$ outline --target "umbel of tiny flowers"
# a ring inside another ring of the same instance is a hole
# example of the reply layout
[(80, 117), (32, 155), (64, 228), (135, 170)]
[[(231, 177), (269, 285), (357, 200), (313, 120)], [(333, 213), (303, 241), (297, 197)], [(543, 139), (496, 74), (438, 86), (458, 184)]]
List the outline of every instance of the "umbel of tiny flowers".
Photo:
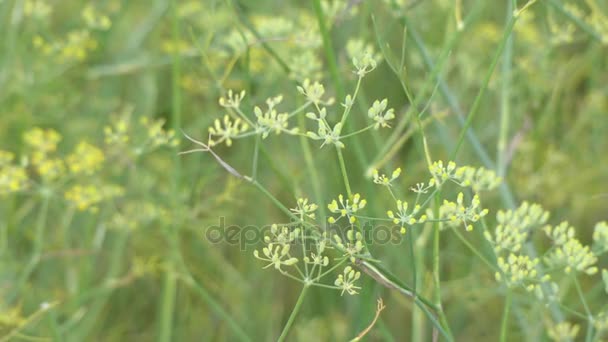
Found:
[(594, 228), (593, 239), (593, 247), (592, 249), (596, 255), (602, 254), (608, 251), (608, 222), (603, 221), (597, 223)]
[(578, 272), (583, 272), (589, 275), (592, 275), (598, 272), (598, 268), (594, 266), (597, 261), (597, 256), (591, 250), (589, 246), (582, 245), (579, 240), (575, 238), (575, 231), (573, 227), (569, 226), (568, 222), (563, 222), (555, 227), (547, 226), (543, 229), (548, 237), (553, 241), (554, 247), (549, 254), (545, 256), (545, 262), (549, 267), (563, 268), (567, 274), (573, 271)]
[(356, 212), (362, 209), (366, 206), (366, 200), (361, 198), (360, 194), (356, 193), (353, 197), (352, 200), (346, 199), (346, 201), (341, 193), (338, 197), (338, 201), (334, 200), (327, 206), (331, 213), (339, 214), (339, 218), (329, 217), (327, 221), (331, 224), (336, 223), (339, 219), (343, 217), (347, 217), (350, 224), (356, 223), (356, 218), (354, 215)]
[(314, 140), (323, 140), (321, 147), (325, 146), (327, 144), (331, 144), (335, 145), (340, 148), (345, 148), (344, 144), (340, 140), (340, 135), (342, 127), (342, 123), (340, 122), (336, 123), (333, 129), (326, 120), (326, 108), (320, 108), (318, 116), (312, 112), (307, 113), (306, 117), (317, 122), (318, 125), (317, 132), (308, 131), (306, 134), (308, 137)]
[(219, 102), (220, 106), (228, 108), (232, 108), (237, 109), (240, 107), (241, 102), (245, 96), (246, 93), (244, 89), (239, 93), (238, 94), (233, 92), (233, 90), (228, 90), (227, 95), (227, 97), (220, 97)]
[[(214, 146), (220, 143), (225, 142), (227, 146), (232, 146), (232, 139), (242, 133), (248, 130), (249, 128), (248, 124), (244, 122), (239, 118), (233, 120), (226, 114), (221, 122), (220, 119), (216, 119), (213, 126), (208, 128), (210, 136), (209, 142), (209, 146)], [(218, 137), (217, 140), (211, 138), (213, 137)]]
[(538, 258), (531, 259), (528, 255), (518, 255), (511, 253), (507, 258), (499, 257), (497, 262), (501, 272), (496, 272), (495, 275), (497, 281), (504, 281), (508, 287), (513, 288), (521, 286), (529, 292), (536, 291), (541, 282), (546, 282), (550, 279), (548, 275), (545, 275), (542, 280), (538, 277), (537, 266), (540, 262)]
[(270, 133), (274, 131), (277, 135), (283, 132), (291, 134), (297, 134), (298, 128), (288, 129), (288, 125), (289, 113), (278, 113), (274, 107), (282, 101), (282, 96), (280, 95), (266, 100), (268, 108), (264, 113), (261, 108), (257, 106), (254, 107), (254, 113), (257, 119), (256, 133), (261, 134), (263, 139), (267, 138)]
[(447, 166), (444, 166), (443, 161), (437, 161), (429, 166), (429, 171), (433, 177), (429, 182), (429, 184), (439, 187), (444, 183), (450, 179), (454, 178), (454, 174), (456, 170), (456, 164), (452, 161), (449, 162)]
[(289, 253), (290, 249), (289, 243), (284, 245), (269, 243), (268, 246), (263, 248), (262, 251), (264, 256), (260, 256), (258, 250), (254, 250), (254, 256), (259, 259), (269, 263), (263, 268), (267, 268), (273, 265), (275, 269), (280, 270), (282, 266), (290, 266), (295, 265), (298, 261), (298, 259), (294, 257), (291, 257)]
[(336, 247), (343, 251), (344, 251), (344, 256), (348, 256), (350, 260), (353, 264), (356, 260), (356, 256), (361, 254), (364, 248), (363, 239), (363, 235), (359, 232), (355, 233), (353, 229), (349, 229), (346, 234), (346, 241), (343, 241), (338, 234), (334, 235), (334, 239)]
[(294, 230), (290, 230), (289, 227), (285, 226), (280, 227), (276, 224), (272, 224), (270, 229), (270, 233), (264, 236), (264, 242), (268, 244), (269, 243), (274, 243), (282, 245), (286, 245), (292, 243), (298, 236), (300, 232), (300, 228), (295, 228)]
[(488, 209), (482, 209), (480, 206), (480, 200), (478, 195), (474, 195), (472, 200), (470, 206), (464, 206), (464, 196), (462, 192), (458, 194), (456, 202), (453, 202), (445, 200), (444, 201), (440, 208), (440, 217), (444, 219), (448, 219), (447, 224), (449, 226), (456, 227), (463, 223), (467, 231), (472, 231), (473, 229), (471, 222), (476, 222), (480, 219), (488, 214)]
[(395, 213), (391, 210), (387, 211), (387, 216), (392, 219), (394, 224), (401, 224), (401, 234), (406, 234), (406, 226), (411, 226), (417, 223), (423, 223), (427, 220), (427, 215), (421, 215), (418, 219), (414, 216), (417, 216), (421, 210), (421, 206), (416, 204), (412, 211), (413, 212), (408, 212), (408, 203), (405, 201), (397, 200), (397, 213)]
[(349, 57), (350, 57), (353, 64), (355, 68), (355, 72), (359, 78), (364, 77), (368, 73), (375, 69), (382, 58), (381, 54), (376, 54), (371, 44), (366, 44), (361, 40), (352, 40), (347, 43), (346, 49)]
[(475, 168), (468, 166), (456, 167), (456, 164), (452, 161), (448, 162), (446, 167), (442, 161), (437, 161), (429, 166), (429, 170), (433, 178), (429, 181), (429, 185), (439, 187), (447, 181), (451, 181), (463, 187), (471, 187), (475, 193), (494, 189), (499, 186), (502, 181), (502, 178), (498, 177), (494, 171), (483, 168)]
[(575, 340), (576, 336), (577, 336), (580, 329), (578, 325), (565, 321), (564, 321), (557, 324), (553, 324), (548, 327), (547, 332), (548, 335), (551, 340), (558, 342)]
[(457, 168), (453, 176), (456, 182), (459, 182), (461, 186), (470, 186), (475, 193), (492, 190), (499, 186), (502, 181), (502, 178), (496, 175), (495, 171), (486, 169), (482, 167), (478, 168), (467, 166)]
[(504, 251), (511, 252), (519, 252), (524, 244), (528, 239), (530, 233), (534, 228), (539, 227), (546, 223), (549, 217), (549, 212), (545, 211), (540, 205), (523, 202), (517, 209), (505, 211), (501, 210), (497, 212), (496, 219), (498, 224), (495, 229), (493, 234), (488, 231), (484, 231), (484, 236), (492, 245), (497, 256)]
[(346, 266), (341, 275), (340, 273), (335, 281), (335, 285), (342, 290), (340, 295), (342, 295), (346, 292), (351, 295), (358, 294), (357, 290), (362, 289), (354, 284), (360, 277), (360, 272), (355, 270), (350, 266)]
[(307, 217), (314, 220), (316, 217), (314, 212), (318, 209), (318, 208), (317, 204), (313, 203), (308, 203), (309, 200), (306, 198), (298, 198), (297, 203), (297, 208), (291, 208), (290, 210), (302, 218)]
[(381, 127), (383, 128), (390, 127), (389, 121), (395, 118), (394, 109), (392, 108), (386, 110), (387, 104), (387, 99), (384, 99), (381, 101), (376, 100), (368, 111), (368, 117), (372, 119), (375, 123), (373, 128), (377, 129)]
[(400, 176), (401, 172), (401, 168), (396, 168), (392, 173), (390, 178), (388, 177), (384, 174), (380, 175), (378, 170), (374, 169), (372, 172), (373, 181), (376, 185), (377, 184), (390, 187), (392, 182), (398, 178)]
[(305, 79), (301, 86), (297, 86), (297, 90), (306, 97), (308, 101), (312, 102), (315, 106), (324, 105), (332, 105), (334, 101), (333, 97), (326, 100), (322, 99), (325, 93), (325, 89), (323, 85), (316, 81), (313, 84), (309, 79)]

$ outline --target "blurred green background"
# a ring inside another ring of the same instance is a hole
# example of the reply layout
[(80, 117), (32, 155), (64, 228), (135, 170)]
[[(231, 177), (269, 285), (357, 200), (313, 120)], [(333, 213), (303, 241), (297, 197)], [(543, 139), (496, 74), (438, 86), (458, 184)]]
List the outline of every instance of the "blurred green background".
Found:
[[(294, 305), (300, 285), (266, 269), (251, 254), (259, 245), (241, 246), (207, 241), (204, 232), (224, 218), (227, 225), (265, 225), (287, 219), (251, 185), (230, 176), (209, 154), (176, 155), (192, 147), (179, 130), (204, 141), (212, 121), (225, 115), (217, 100), (229, 89), (248, 91), (243, 106), (248, 113), (267, 98), (282, 93), (285, 108), (295, 108), (303, 102), (295, 86), (305, 78), (318, 79), (336, 96), (311, 1), (220, 1), (154, 0), (146, 1), (0, 0), (0, 149), (13, 155), (0, 165), (0, 336), (16, 341), (237, 340), (240, 330), (254, 341), (276, 340)], [(593, 223), (608, 219), (608, 49), (608, 5), (602, 0), (570, 1), (547, 0), (536, 3), (518, 22), (490, 82), (457, 163), (495, 168), (501, 112), (508, 112), (506, 182), (515, 204), (525, 200), (539, 203), (552, 212), (552, 222), (567, 220), (579, 230), (580, 239), (589, 242)], [(407, 86), (429, 106), (425, 129), (433, 158), (447, 160), (461, 131), (461, 119), (471, 108), (503, 34), (511, 1), (410, 1), (322, 1), (342, 82), (351, 93), (356, 80), (345, 48), (350, 40), (360, 39), (380, 50), (378, 42), (388, 43), (385, 53), (400, 57), (404, 33)], [(315, 288), (305, 302), (288, 340), (345, 340), (355, 337), (373, 318), (378, 296), (388, 305), (368, 340), (411, 340), (412, 302), (364, 277), (359, 296), (340, 296), (338, 292)], [(459, 242), (448, 235), (442, 240), (443, 302), (457, 340), (495, 340), (498, 333), (503, 303), (492, 273)], [(366, 173), (390, 149), (393, 153), (382, 168), (402, 167), (401, 191), (428, 178), (421, 141), (414, 124), (408, 121), (395, 137), (392, 129), (359, 136), (345, 152), (353, 189), (364, 194), (376, 216), (382, 216), (391, 199), (375, 190)], [(313, 198), (313, 186), (298, 139), (282, 135), (263, 140), (258, 180), (290, 208), (298, 196)], [(409, 106), (398, 79), (385, 62), (363, 80), (361, 95), (351, 117), (354, 128), (365, 124), (367, 108), (373, 100), (387, 98), (401, 118)], [(344, 191), (334, 153), (311, 145), (324, 204)], [(374, 248), (374, 255), (405, 282), (411, 281), (406, 243)], [(253, 138), (214, 151), (243, 174), (248, 174), (253, 156)], [(544, 338), (542, 325), (527, 322), (533, 310), (521, 307), (512, 322), (512, 340)], [(491, 193), (485, 200), (492, 212), (510, 205), (504, 191)], [(446, 55), (439, 83), (429, 67)], [(20, 173), (28, 178), (16, 192), (11, 188)], [(269, 52), (270, 48), (289, 66), (287, 72)], [(431, 340), (429, 323), (419, 339)], [(432, 281), (425, 273), (419, 279), (423, 288)], [(459, 17), (466, 21), (463, 31), (457, 31)]]

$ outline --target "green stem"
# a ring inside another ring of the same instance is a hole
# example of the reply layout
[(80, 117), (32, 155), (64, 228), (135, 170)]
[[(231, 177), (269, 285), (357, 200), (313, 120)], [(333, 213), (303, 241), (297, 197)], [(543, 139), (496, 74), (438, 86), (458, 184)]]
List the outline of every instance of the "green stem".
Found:
[[(504, 178), (506, 171), (506, 148), (509, 129), (510, 109), (512, 61), (513, 53), (513, 35), (509, 35), (506, 41), (501, 67), (502, 78), (501, 97), (500, 126), (497, 147), (497, 175)], [(507, 22), (512, 21), (514, 6), (512, 1), (508, 1), (507, 12)]]
[(252, 166), (252, 179), (257, 179), (258, 159), (259, 159), (260, 139), (260, 135), (256, 135), (255, 139), (254, 152)]
[[(434, 299), (435, 305), (438, 309), (439, 320), (449, 337), (449, 340), (453, 340), (453, 336), (449, 327), (448, 321), (442, 306), (441, 294), (440, 265), (440, 223), (436, 221), (433, 225), (433, 245), (432, 268), (435, 298)], [(439, 192), (435, 195), (434, 208), (434, 216), (439, 218), (439, 209), (440, 205), (439, 200)]]
[(487, 72), (482, 82), (482, 86), (477, 95), (470, 110), (464, 125), (461, 131), (456, 145), (451, 155), (450, 160), (455, 160), (458, 152), (464, 140), (464, 138), (476, 115), (479, 109), (481, 102), (485, 95), (490, 79), (499, 60), (510, 36), (517, 20), (517, 16), (511, 16), (508, 22), (501, 40)]
[(452, 229), (455, 234), (473, 253), (489, 267), (494, 271), (498, 271), (498, 269), (496, 265), (491, 262), (476, 248), (462, 235), (460, 231), (458, 231), (458, 228), (454, 228)]
[(317, 18), (319, 28), (322, 38), (323, 46), (330, 72), (333, 83), (336, 88), (337, 96), (340, 99), (344, 99), (346, 94), (344, 86), (340, 77), (336, 59), (333, 49), (331, 37), (325, 21), (325, 17), (322, 9), (320, 0), (314, 0), (312, 1), (315, 14)]
[(24, 287), (30, 276), (38, 264), (40, 260), (45, 239), (44, 229), (47, 221), (50, 199), (49, 195), (45, 194), (42, 199), (41, 207), (39, 212), (35, 229), (33, 251), (30, 260), (23, 270), (22, 274), (17, 283), (16, 291), (15, 295), (18, 296), (21, 291)]
[(348, 177), (348, 175), (345, 164), (342, 152), (340, 147), (336, 146), (336, 149), (340, 166), (340, 168), (343, 179), (346, 189), (348, 197), (349, 198), (351, 198), (352, 194)]
[(195, 290), (198, 295), (207, 303), (214, 312), (224, 320), (225, 320), (231, 330), (238, 339), (246, 342), (251, 340), (241, 327), (239, 325), (228, 313), (216, 299), (210, 294), (208, 290), (196, 281), (185, 264), (180, 253), (178, 260), (180, 267), (186, 276), (180, 277), (188, 286)]
[(294, 322), (297, 315), (301, 308), (302, 303), (308, 289), (309, 285), (304, 285), (295, 305), (290, 315), (288, 320), (281, 333), (277, 341), (280, 342), (284, 341), (288, 334), (290, 329)]
[[(310, 180), (312, 184), (312, 188), (316, 203), (319, 205), (319, 211), (321, 223), (326, 221), (326, 207), (322, 205), (323, 199), (320, 180), (314, 160), (312, 154), (309, 140), (304, 136), (300, 136), (300, 144), (302, 149), (305, 162), (307, 170), (310, 176)], [(298, 124), (301, 131), (305, 131), (306, 126), (305, 121), (305, 117), (301, 115), (298, 118)]]
[[(175, 264), (176, 255), (178, 246), (176, 231), (175, 227), (168, 227), (166, 234), (168, 240), (171, 248), (170, 252), (169, 269), (164, 275), (161, 306), (160, 311), (159, 334), (157, 339), (161, 342), (168, 342), (172, 340), (173, 320), (177, 290), (177, 279), (172, 268)], [(180, 86), (181, 70), (181, 62), (179, 53), (175, 51), (172, 57), (172, 126), (175, 131), (181, 130), (181, 90)], [(176, 154), (174, 159), (172, 184), (173, 188), (173, 195), (172, 203), (175, 210), (178, 206), (178, 198), (181, 169), (180, 160)], [(180, 33), (179, 18), (177, 12), (177, 0), (171, 1), (172, 33), (172, 40), (177, 43), (180, 39)]]
[(593, 335), (593, 316), (584, 295), (581, 288), (580, 284), (576, 275), (573, 275), (574, 283), (579, 297), (583, 305), (585, 312), (587, 316), (587, 328), (585, 340), (587, 342), (591, 342)]
[(503, 315), (501, 324), (500, 337), (500, 342), (505, 342), (507, 341), (507, 337), (508, 323), (510, 312), (512, 301), (512, 296), (511, 292), (508, 288), (505, 300)]

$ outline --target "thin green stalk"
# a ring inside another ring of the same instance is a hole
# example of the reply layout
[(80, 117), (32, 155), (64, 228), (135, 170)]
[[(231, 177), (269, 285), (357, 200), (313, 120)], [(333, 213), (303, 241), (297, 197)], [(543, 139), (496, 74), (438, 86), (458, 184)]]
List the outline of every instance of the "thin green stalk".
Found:
[[(323, 203), (323, 198), (320, 180), (311, 151), (310, 142), (305, 136), (299, 136), (300, 144), (302, 149), (307, 171), (310, 176), (310, 179), (312, 186), (313, 193), (316, 203)], [(319, 205), (319, 211), (321, 223), (326, 221), (326, 212), (325, 206)], [(301, 115), (298, 118), (298, 124), (301, 131), (305, 131), (305, 117)]]
[[(511, 33), (507, 39), (501, 63), (501, 101), (500, 122), (499, 135), (497, 145), (497, 175), (504, 178), (506, 171), (506, 154), (507, 141), (509, 130), (509, 123), (511, 112), (510, 99), (511, 101), (511, 81), (513, 49), (513, 36)], [(512, 1), (508, 1), (507, 10), (507, 22), (511, 22), (513, 15), (514, 5)]]
[(254, 150), (252, 166), (252, 179), (257, 179), (258, 160), (259, 156), (260, 142), (260, 135), (256, 135), (255, 140)]
[(288, 334), (290, 329), (294, 322), (296, 317), (300, 310), (305, 296), (307, 292), (309, 285), (305, 284), (290, 315), (288, 320), (281, 333), (277, 341), (280, 342), (284, 341)]
[(498, 271), (498, 269), (496, 265), (491, 262), (476, 248), (460, 233), (457, 228), (453, 228), (452, 230), (455, 234), (473, 253), (489, 267), (494, 271)]
[(591, 342), (593, 335), (593, 316), (591, 312), (590, 308), (582, 291), (577, 275), (573, 275), (574, 282), (577, 293), (583, 305), (585, 312), (587, 316), (587, 329), (585, 339), (586, 342)]
[(345, 164), (342, 152), (340, 147), (336, 146), (336, 149), (340, 166), (340, 168), (343, 179), (345, 186), (347, 192), (348, 198), (351, 198), (352, 194), (348, 177), (348, 175)]
[(313, 0), (312, 2), (322, 39), (323, 46), (330, 72), (331, 77), (335, 87), (336, 87), (336, 92), (339, 99), (344, 99), (346, 92), (340, 76), (336, 58), (333, 49), (331, 37), (327, 27), (321, 5), (320, 0)]
[[(337, 97), (340, 99), (344, 99), (346, 95), (346, 91), (340, 76), (336, 58), (333, 49), (331, 36), (329, 31), (325, 22), (325, 17), (322, 10), (320, 0), (313, 0), (313, 6), (322, 38), (323, 46), (330, 72), (332, 80), (336, 89)], [(348, 197), (351, 197), (352, 194), (343, 155), (339, 147), (336, 146), (336, 149), (340, 165), (341, 171)], [(350, 111), (350, 107), (345, 110), (345, 111), (341, 119), (342, 126), (343, 128), (348, 127), (348, 121), (346, 120)], [(353, 98), (356, 98), (356, 93), (360, 87), (361, 79), (359, 77)], [(362, 151), (359, 151), (358, 156), (361, 161), (363, 159)], [(355, 140), (355, 149), (358, 149), (358, 144)]]
[(503, 314), (501, 323), (500, 338), (499, 342), (506, 342), (507, 340), (508, 323), (512, 301), (512, 295), (511, 291), (507, 288), (507, 293), (506, 295)]
[(48, 215), (49, 204), (51, 199), (49, 195), (43, 195), (40, 209), (35, 227), (33, 251), (29, 261), (22, 272), (21, 276), (18, 281), (16, 287), (15, 296), (19, 296), (30, 276), (38, 264), (40, 260), (45, 239), (45, 228)]
[(517, 20), (517, 16), (511, 16), (506, 26), (504, 33), (490, 65), (482, 82), (482, 86), (477, 95), (470, 110), (455, 147), (451, 154), (450, 160), (455, 160), (464, 140), (464, 138), (476, 115), (479, 109), (481, 102), (485, 95), (490, 79), (507, 43), (507, 41), (513, 30), (515, 23)]
[[(462, 126), (465, 122), (464, 115), (465, 115), (458, 102), (457, 98), (453, 93), (450, 88), (441, 75), (437, 72), (436, 77), (439, 86), (439, 90), (452, 110), (456, 114), (456, 118)], [(422, 39), (412, 24), (408, 20), (404, 20), (404, 26), (405, 24), (412, 39), (414, 44), (418, 49), (428, 71), (432, 73), (436, 69), (436, 65), (432, 59)], [(474, 131), (470, 130), (466, 133), (468, 138), (478, 156), (487, 168), (494, 168), (494, 164), (485, 149), (481, 144)], [(468, 16), (464, 23), (467, 23), (471, 20)], [(441, 55), (438, 63), (442, 63)]]
[[(175, 266), (175, 262), (178, 245), (176, 231), (175, 227), (169, 227), (166, 235), (170, 245), (170, 251), (169, 270), (165, 272), (163, 282), (162, 297), (159, 320), (159, 331), (158, 340), (161, 342), (168, 342), (172, 340), (173, 320), (177, 290), (177, 280), (176, 276), (171, 268)], [(171, 116), (173, 129), (177, 131), (181, 129), (181, 90), (180, 86), (181, 70), (181, 59), (179, 53), (175, 51), (172, 57), (172, 114)], [(172, 181), (173, 189), (172, 193), (173, 195), (172, 203), (175, 211), (178, 206), (178, 198), (181, 169), (180, 158), (176, 155), (173, 162), (173, 176)], [(180, 39), (180, 31), (179, 18), (177, 12), (177, 0), (172, 0), (171, 5), (172, 29), (172, 40), (177, 43)]]
[[(453, 340), (453, 336), (449, 327), (448, 321), (442, 306), (441, 293), (440, 264), (440, 222), (433, 222), (433, 239), (432, 270), (434, 290), (434, 301), (435, 305), (438, 309), (438, 314), (441, 325), (446, 331), (449, 337), (449, 340)], [(439, 200), (439, 192), (435, 195), (434, 208), (434, 216), (439, 218), (439, 209), (440, 205)]]
[(186, 273), (186, 277), (179, 277), (190, 287), (210, 306), (210, 308), (224, 320), (237, 338), (242, 341), (252, 341), (245, 332), (225, 310), (217, 300), (209, 293), (207, 289), (199, 284), (194, 278), (186, 266), (180, 254), (181, 269)]

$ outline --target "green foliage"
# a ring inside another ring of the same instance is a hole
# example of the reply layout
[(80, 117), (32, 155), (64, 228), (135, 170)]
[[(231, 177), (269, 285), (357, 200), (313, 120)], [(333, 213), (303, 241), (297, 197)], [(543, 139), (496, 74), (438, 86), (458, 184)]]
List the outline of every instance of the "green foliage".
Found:
[(608, 38), (608, 6), (597, 0), (508, 1), (500, 4), (481, 1), (235, 1), (124, 1), (92, 2), (37, 0), (0, 0), (0, 340), (303, 340), (452, 340), (599, 341), (608, 337), (608, 227), (605, 204), (608, 167), (608, 119), (606, 45)]

